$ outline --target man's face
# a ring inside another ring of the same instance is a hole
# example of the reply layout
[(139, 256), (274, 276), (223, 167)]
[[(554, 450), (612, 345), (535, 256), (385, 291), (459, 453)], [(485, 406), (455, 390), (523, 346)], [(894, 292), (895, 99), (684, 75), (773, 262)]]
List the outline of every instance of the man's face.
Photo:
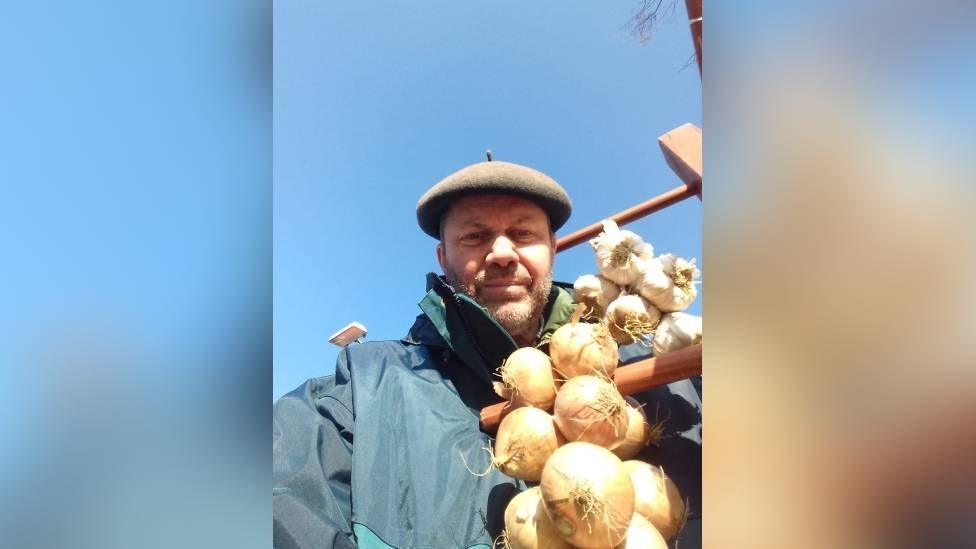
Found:
[(531, 201), (509, 195), (478, 195), (460, 199), (451, 206), (442, 224), (441, 244), (436, 247), (438, 260), (449, 282), (455, 289), (468, 295), (487, 309), (520, 344), (534, 339), (551, 287), (551, 274), (555, 249), (554, 237), (550, 230), (548, 217), (542, 209)]

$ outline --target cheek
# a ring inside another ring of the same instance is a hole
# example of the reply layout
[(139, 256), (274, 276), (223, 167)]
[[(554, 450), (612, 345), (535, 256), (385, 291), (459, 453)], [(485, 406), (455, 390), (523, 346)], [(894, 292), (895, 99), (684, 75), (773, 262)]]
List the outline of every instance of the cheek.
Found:
[(448, 263), (452, 269), (456, 274), (463, 277), (465, 281), (469, 282), (473, 281), (474, 277), (483, 268), (483, 258), (479, 257), (478, 254), (466, 253), (459, 250), (455, 250), (448, 254)]
[(534, 278), (542, 277), (550, 272), (552, 264), (552, 255), (550, 248), (542, 246), (524, 249), (520, 255), (520, 260)]

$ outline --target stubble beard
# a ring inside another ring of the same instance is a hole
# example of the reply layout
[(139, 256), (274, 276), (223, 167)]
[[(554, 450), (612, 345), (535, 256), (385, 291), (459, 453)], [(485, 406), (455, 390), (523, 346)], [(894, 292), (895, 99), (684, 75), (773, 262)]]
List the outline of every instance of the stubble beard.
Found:
[[(481, 289), (486, 282), (496, 278), (511, 276), (512, 272), (506, 269), (489, 267), (488, 272), (484, 271), (477, 273), (472, 287), (465, 285), (462, 278), (450, 269), (445, 268), (445, 276), (448, 282), (455, 290), (470, 297), (487, 310), (492, 317), (514, 338), (533, 338), (540, 327), (542, 314), (547, 303), (552, 286), (551, 273), (530, 282), (528, 294), (519, 300), (488, 300), (482, 294)], [(524, 267), (518, 266), (516, 273), (519, 279), (531, 279)]]

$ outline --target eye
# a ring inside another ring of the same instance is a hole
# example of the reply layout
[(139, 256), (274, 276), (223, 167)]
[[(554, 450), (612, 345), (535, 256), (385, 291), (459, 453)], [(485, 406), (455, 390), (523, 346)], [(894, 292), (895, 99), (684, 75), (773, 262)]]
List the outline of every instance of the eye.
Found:
[(480, 242), (484, 236), (484, 232), (473, 232), (464, 234), (460, 237), (459, 241), (464, 244), (474, 244)]
[(535, 235), (532, 231), (524, 229), (517, 229), (511, 232), (514, 238), (520, 241), (529, 241), (533, 239)]

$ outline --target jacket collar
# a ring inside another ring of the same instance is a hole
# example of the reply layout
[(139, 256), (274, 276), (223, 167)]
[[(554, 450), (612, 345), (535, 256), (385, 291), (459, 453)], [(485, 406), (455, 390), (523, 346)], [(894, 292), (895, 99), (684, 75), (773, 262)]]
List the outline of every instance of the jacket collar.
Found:
[[(417, 319), (403, 341), (407, 343), (431, 345), (450, 349), (480, 377), (487, 381), (492, 381), (491, 376), (495, 370), (518, 346), (511, 337), (486, 310), (469, 297), (455, 291), (442, 277), (430, 272), (427, 276), (427, 293), (418, 304), (423, 312)], [(565, 284), (554, 283), (543, 316), (544, 321), (540, 331), (539, 342), (544, 351), (552, 332), (568, 321), (575, 306)]]

